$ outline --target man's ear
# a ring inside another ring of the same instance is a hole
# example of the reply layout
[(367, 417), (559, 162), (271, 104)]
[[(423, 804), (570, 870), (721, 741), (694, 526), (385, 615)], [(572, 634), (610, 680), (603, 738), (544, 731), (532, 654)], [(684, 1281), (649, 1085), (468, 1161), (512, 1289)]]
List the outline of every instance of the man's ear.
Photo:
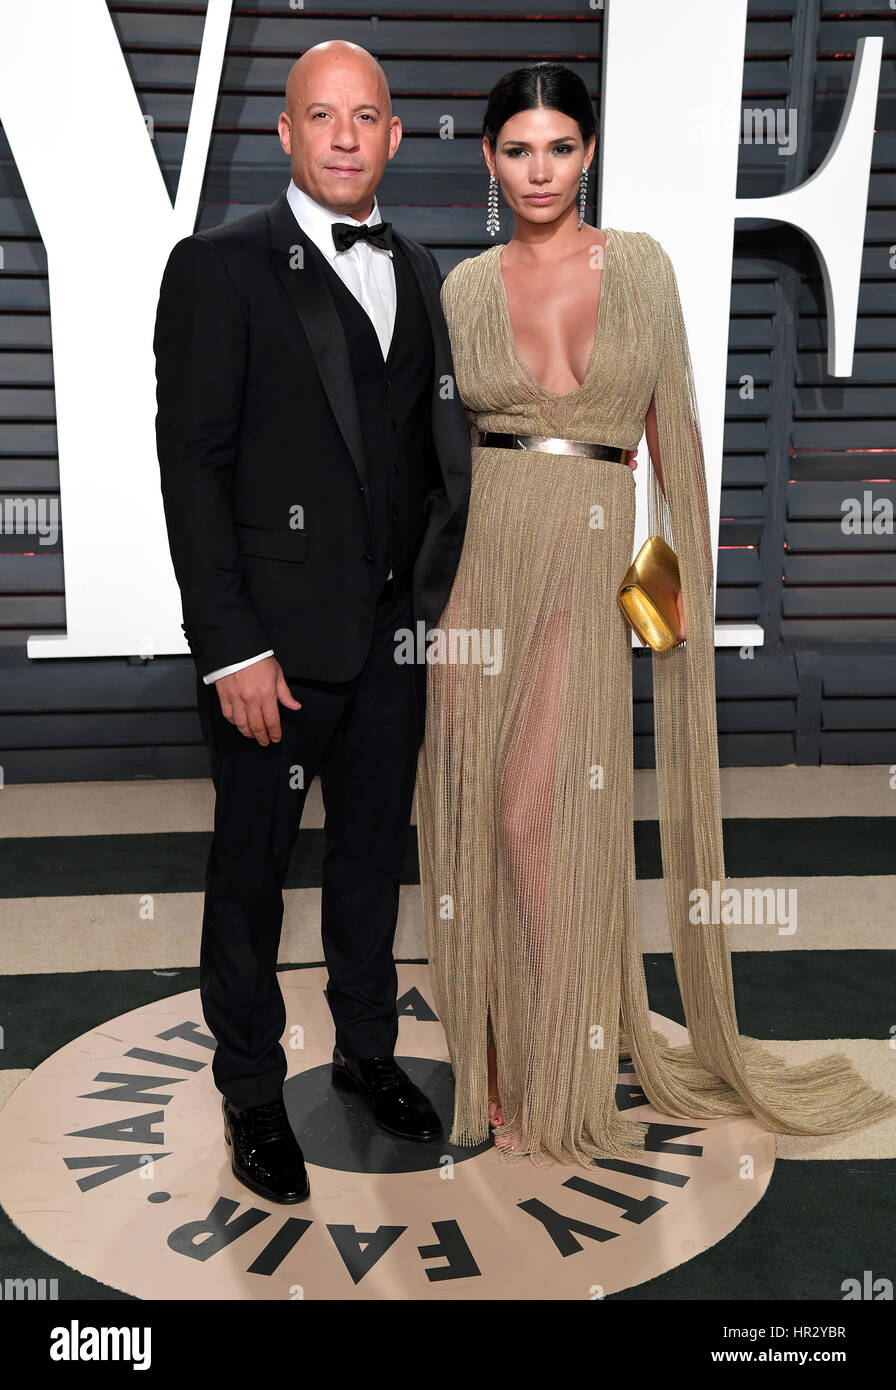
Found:
[(403, 131), (399, 117), (395, 116), (392, 120), (390, 132), (390, 148), (388, 158), (390, 160), (394, 157), (403, 136)]
[(291, 125), (287, 112), (282, 112), (278, 120), (278, 133), (283, 150), (287, 155), (291, 155)]

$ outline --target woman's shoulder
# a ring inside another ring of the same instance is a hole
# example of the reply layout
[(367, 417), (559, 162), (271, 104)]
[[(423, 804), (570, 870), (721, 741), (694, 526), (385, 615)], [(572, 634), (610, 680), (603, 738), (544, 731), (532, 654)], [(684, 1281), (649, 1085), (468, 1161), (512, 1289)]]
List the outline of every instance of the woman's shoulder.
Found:
[(634, 258), (639, 258), (647, 264), (671, 265), (670, 257), (661, 242), (648, 232), (640, 230), (618, 229), (611, 229), (615, 237), (621, 241), (626, 251)]
[(457, 263), (444, 278), (441, 289), (441, 294), (443, 306), (454, 301), (461, 295), (477, 294), (483, 277), (488, 271), (491, 259), (498, 250), (497, 246), (490, 246), (480, 252)]
[(651, 234), (644, 231), (630, 233), (629, 235), (636, 239), (637, 252), (644, 258), (645, 270), (652, 270), (664, 287), (674, 283), (676, 278), (674, 264), (665, 246)]
[(658, 303), (664, 302), (676, 285), (674, 265), (666, 249), (658, 239), (645, 230), (615, 230), (616, 249), (622, 252), (619, 259), (625, 268), (629, 277), (639, 285), (644, 292), (652, 292)]

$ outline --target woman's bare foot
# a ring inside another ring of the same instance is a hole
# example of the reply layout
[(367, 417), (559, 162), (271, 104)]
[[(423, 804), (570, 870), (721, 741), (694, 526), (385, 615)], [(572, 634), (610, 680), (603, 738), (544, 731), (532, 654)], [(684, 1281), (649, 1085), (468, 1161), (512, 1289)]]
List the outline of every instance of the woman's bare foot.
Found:
[(488, 1062), (488, 1117), (490, 1126), (495, 1127), (503, 1125), (504, 1121), (497, 1084), (497, 1064), (495, 1044), (493, 1038), (489, 1036), (487, 1054)]

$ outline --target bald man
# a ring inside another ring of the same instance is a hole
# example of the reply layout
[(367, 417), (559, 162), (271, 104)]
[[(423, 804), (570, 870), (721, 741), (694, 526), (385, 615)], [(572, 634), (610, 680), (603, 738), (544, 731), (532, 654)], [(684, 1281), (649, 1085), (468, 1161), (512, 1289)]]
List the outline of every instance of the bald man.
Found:
[(443, 1131), (431, 1103), (395, 1062), (397, 981), (393, 943), (424, 711), (426, 663), (400, 664), (395, 658), (399, 630), (436, 625), (450, 593), (465, 530), (470, 484), (470, 439), (462, 404), (454, 393), (450, 344), (439, 301), (441, 277), (434, 255), (381, 220), (375, 191), (402, 138), (383, 70), (358, 45), (332, 40), (308, 50), (291, 69), (277, 131), (291, 170), (290, 184), (270, 206), (178, 242), (165, 268), (156, 319), (157, 441), (165, 515), (187, 638), (196, 667), (199, 714), (216, 793), (214, 832), (207, 868), (200, 961), (200, 988), (205, 1019), (217, 1042), (213, 1063), (234, 1174), (254, 1192), (277, 1202), (299, 1202), (310, 1191), (301, 1147), (283, 1102), (285, 1008), (276, 973), (286, 876), (309, 784), (319, 773), (326, 815), (320, 926), (335, 1035), (333, 1083), (362, 1095), (380, 1127), (397, 1137), (426, 1142)]

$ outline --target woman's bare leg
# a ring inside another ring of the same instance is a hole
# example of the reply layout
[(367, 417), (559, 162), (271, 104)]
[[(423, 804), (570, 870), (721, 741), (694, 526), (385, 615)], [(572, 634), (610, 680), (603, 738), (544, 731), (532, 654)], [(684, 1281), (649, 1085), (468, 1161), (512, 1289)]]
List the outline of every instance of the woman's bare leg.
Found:
[[(564, 674), (568, 656), (570, 614), (552, 615), (533, 647), (532, 667), (523, 711), (509, 745), (502, 770), (500, 790), (500, 847), (517, 907), (517, 917), (524, 939), (519, 946), (527, 958), (532, 992), (539, 992), (549, 927), (546, 898), (555, 792), (555, 781)], [(514, 1144), (511, 1135), (497, 1135), (494, 1142), (503, 1148)], [(498, 1103), (499, 1118), (494, 1123), (503, 1123), (503, 1114)], [(496, 1058), (494, 1080), (498, 1081)], [(493, 1090), (490, 1070), (489, 1091)]]

